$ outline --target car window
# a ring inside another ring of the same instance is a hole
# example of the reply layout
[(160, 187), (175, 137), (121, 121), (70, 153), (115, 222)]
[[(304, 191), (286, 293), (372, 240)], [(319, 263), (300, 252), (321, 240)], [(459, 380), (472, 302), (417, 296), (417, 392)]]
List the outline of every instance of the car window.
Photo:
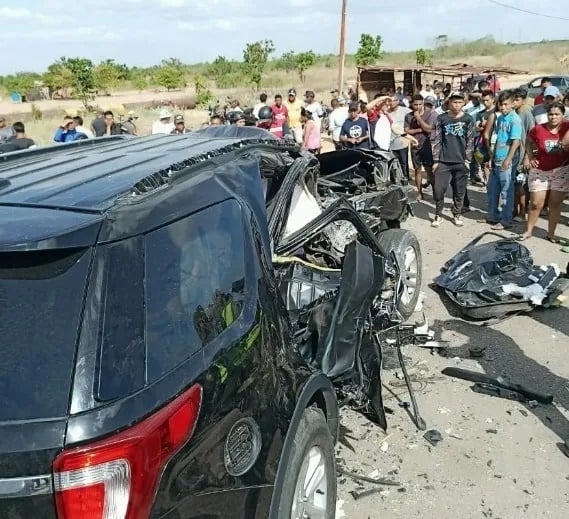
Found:
[(551, 80), (551, 84), (554, 86), (559, 87), (563, 86), (563, 78), (561, 77), (552, 77)]
[(240, 315), (244, 299), (245, 283), (245, 238), (241, 208), (235, 201), (224, 201), (156, 231), (147, 236), (145, 246), (146, 258), (146, 328), (148, 382), (155, 380), (187, 359), (217, 337)]
[(88, 250), (51, 250), (20, 252), (0, 252), (0, 421), (41, 419), (61, 417), (65, 416), (68, 410), (79, 326), (91, 255)]
[(531, 88), (537, 88), (541, 86), (541, 79), (543, 78), (538, 78), (534, 80), (529, 84), (530, 89)]
[(103, 328), (101, 339), (101, 350), (98, 356), (98, 374), (96, 398), (101, 401), (107, 401), (130, 395), (144, 386), (146, 373), (145, 367), (146, 353), (144, 339), (144, 243), (142, 237), (135, 237), (98, 249), (104, 262), (106, 275)]

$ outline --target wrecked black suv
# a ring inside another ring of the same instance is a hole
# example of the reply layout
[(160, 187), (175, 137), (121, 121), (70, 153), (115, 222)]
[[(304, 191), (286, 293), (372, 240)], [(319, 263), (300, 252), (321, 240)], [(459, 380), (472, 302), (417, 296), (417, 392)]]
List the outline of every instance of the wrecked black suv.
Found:
[[(334, 518), (336, 493), (334, 446), (338, 429), (337, 393), (385, 425), (380, 383), (381, 347), (373, 336), (410, 316), (420, 285), (420, 252), (414, 236), (398, 228), (397, 219), (382, 221), (382, 202), (399, 200), (402, 219), (408, 210), (394, 182), (347, 188), (350, 178), (366, 177), (372, 161), (384, 162), (380, 156), (351, 157), (337, 171), (260, 129), (219, 128), (182, 136), (118, 137), (3, 155), (0, 165), (0, 213), (5, 224), (0, 232), (0, 284), (2, 336), (0, 349), (0, 517), (49, 519), (220, 518)], [(361, 196), (376, 192), (375, 201), (355, 205)]]

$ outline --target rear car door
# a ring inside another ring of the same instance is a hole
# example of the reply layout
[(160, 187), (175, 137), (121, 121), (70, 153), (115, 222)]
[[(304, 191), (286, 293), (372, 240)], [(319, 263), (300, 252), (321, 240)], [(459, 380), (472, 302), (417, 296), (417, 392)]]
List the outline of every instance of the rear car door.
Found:
[[(260, 241), (255, 234), (253, 219), (249, 210), (235, 200), (227, 200), (211, 206), (149, 234), (146, 238), (146, 311), (147, 375), (149, 385), (165, 376), (177, 366), (197, 356), (204, 360), (206, 371), (199, 381), (203, 387), (202, 407), (196, 431), (189, 448), (181, 453), (167, 468), (162, 478), (154, 509), (154, 518), (172, 513), (179, 519), (205, 517), (208, 513), (237, 518), (263, 517), (269, 503), (282, 444), (295, 403), (290, 390), (292, 386), (286, 371), (290, 366), (276, 322), (269, 283), (259, 261)], [(223, 490), (223, 498), (215, 495)]]

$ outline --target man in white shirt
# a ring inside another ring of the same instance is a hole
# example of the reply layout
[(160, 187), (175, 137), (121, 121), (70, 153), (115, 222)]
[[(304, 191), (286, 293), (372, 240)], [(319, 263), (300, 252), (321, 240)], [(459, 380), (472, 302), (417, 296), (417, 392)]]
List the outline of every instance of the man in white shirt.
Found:
[(319, 127), (321, 126), (321, 118), (323, 114), (323, 110), (321, 104), (315, 101), (315, 93), (312, 91), (306, 91), (305, 96), (305, 108), (312, 113), (312, 119), (316, 122)]
[(424, 89), (421, 90), (420, 94), (423, 98), (424, 99), (428, 97), (436, 97), (436, 95), (432, 87), (432, 83), (427, 83)]
[(533, 107), (533, 113), (536, 125), (548, 123), (548, 118), (547, 114), (549, 107), (553, 102), (559, 98), (560, 92), (558, 88), (554, 86), (548, 86), (544, 91), (544, 102), (538, 105)]
[(405, 116), (412, 111), (408, 108), (400, 106), (399, 99), (395, 93), (390, 96), (390, 107), (389, 114), (392, 120), (392, 127), (394, 134), (398, 136), (392, 140), (390, 149), (395, 154), (399, 161), (404, 175), (407, 180), (409, 180), (409, 140), (402, 137), (404, 132), (405, 120)]
[(333, 109), (329, 117), (329, 128), (336, 150), (342, 149), (342, 145), (340, 141), (340, 135), (342, 126), (348, 117), (349, 113), (345, 98), (341, 96), (332, 100), (331, 105)]
[(169, 134), (175, 129), (175, 125), (172, 121), (172, 113), (167, 109), (161, 109), (159, 115), (159, 120), (153, 123), (151, 132), (154, 136), (154, 134)]
[(253, 116), (257, 119), (259, 118), (259, 111), (262, 107), (267, 106), (267, 95), (266, 93), (262, 93), (259, 97), (260, 102), (255, 105), (252, 112)]

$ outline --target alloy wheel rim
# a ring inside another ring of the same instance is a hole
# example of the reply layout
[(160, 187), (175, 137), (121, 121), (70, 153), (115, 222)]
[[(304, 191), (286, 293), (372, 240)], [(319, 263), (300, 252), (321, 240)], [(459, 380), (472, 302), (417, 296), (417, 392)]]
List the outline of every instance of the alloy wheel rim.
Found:
[(301, 465), (295, 489), (291, 515), (291, 519), (326, 519), (327, 515), (327, 497), (328, 483), (327, 462), (321, 447), (313, 446), (307, 453)]
[(403, 304), (409, 304), (414, 296), (417, 287), (418, 267), (417, 255), (414, 247), (410, 246), (403, 252), (402, 277), (402, 289), (400, 297)]

